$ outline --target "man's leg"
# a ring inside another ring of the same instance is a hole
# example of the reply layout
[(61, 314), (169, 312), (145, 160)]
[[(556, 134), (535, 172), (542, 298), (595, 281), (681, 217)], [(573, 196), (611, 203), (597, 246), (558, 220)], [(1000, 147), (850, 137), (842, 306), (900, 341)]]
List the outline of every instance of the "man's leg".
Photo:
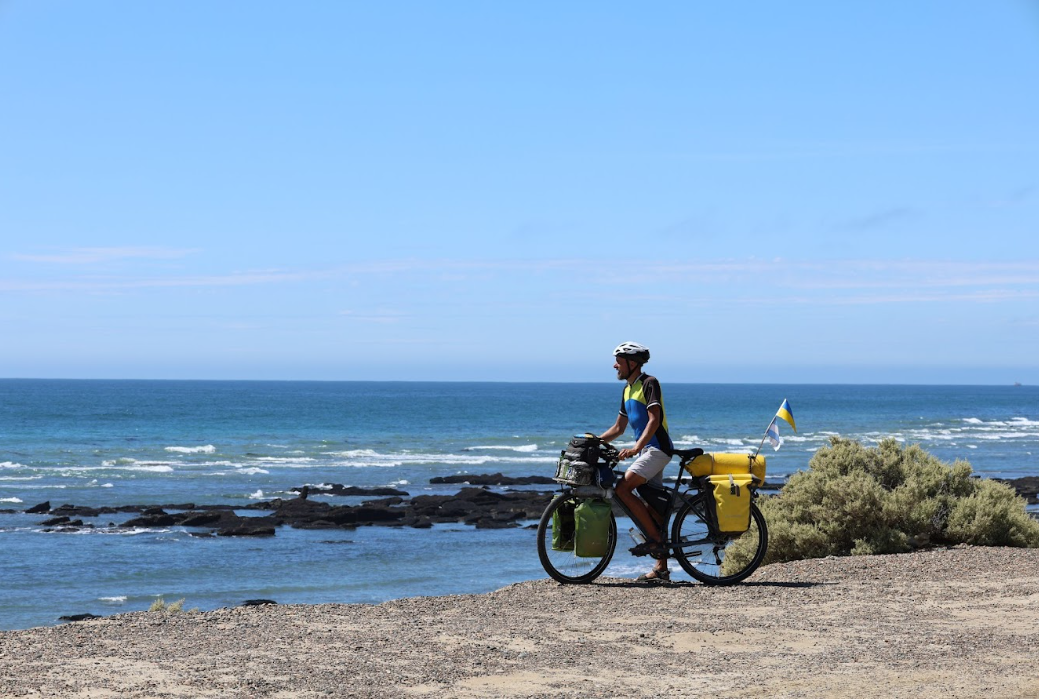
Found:
[[(638, 495), (633, 491), (639, 486), (647, 482), (645, 478), (629, 470), (625, 474), (624, 478), (615, 488), (615, 492), (628, 509), (637, 522), (649, 536), (651, 541), (660, 543), (664, 540), (661, 531), (649, 509)], [(654, 570), (661, 572), (669, 570), (666, 557), (657, 560)]]
[(623, 479), (615, 488), (615, 492), (631, 513), (639, 525), (648, 535), (651, 541), (661, 541), (660, 530), (644, 502), (634, 491), (637, 487), (646, 483), (647, 479), (629, 470), (625, 474)]
[[(638, 456), (625, 473), (625, 477), (615, 490), (620, 498), (652, 541), (660, 543), (664, 540), (664, 534), (654, 515), (634, 491), (637, 487), (652, 480), (658, 480), (672, 457), (653, 447), (646, 447)], [(654, 571), (666, 574), (667, 568), (667, 556), (658, 559)]]

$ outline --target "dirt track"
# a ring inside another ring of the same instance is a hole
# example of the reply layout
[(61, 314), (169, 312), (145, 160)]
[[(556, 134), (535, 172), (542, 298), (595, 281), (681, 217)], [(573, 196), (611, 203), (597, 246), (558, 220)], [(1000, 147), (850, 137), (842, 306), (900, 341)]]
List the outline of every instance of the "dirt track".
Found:
[(764, 567), (742, 586), (712, 589), (691, 583), (651, 588), (615, 578), (587, 586), (562, 586), (547, 580), (520, 583), (486, 595), (407, 599), (378, 605), (277, 606), (170, 615), (142, 612), (57, 627), (0, 633), (0, 696), (79, 697), (445, 697), (623, 696), (802, 697), (1039, 697), (1039, 550), (961, 548), (904, 555), (815, 560)]

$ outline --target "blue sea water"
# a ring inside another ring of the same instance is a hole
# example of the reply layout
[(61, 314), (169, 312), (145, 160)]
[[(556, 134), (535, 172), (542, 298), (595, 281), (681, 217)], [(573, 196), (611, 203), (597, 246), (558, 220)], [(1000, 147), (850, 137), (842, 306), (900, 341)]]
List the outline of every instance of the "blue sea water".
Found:
[[(94, 529), (71, 533), (43, 532), (43, 516), (23, 513), (37, 503), (107, 506), (184, 503), (246, 505), (266, 498), (291, 497), (290, 488), (327, 483), (369, 487), (390, 485), (415, 495), (454, 493), (459, 486), (429, 485), (431, 477), (461, 474), (551, 475), (558, 453), (572, 434), (606, 429), (615, 418), (620, 401), (620, 384), (0, 380), (0, 630), (53, 624), (61, 614), (109, 614), (146, 608), (159, 596), (203, 609), (235, 605), (252, 598), (272, 598), (281, 603), (376, 602), (399, 597), (488, 591), (513, 582), (543, 577), (530, 529), (479, 530), (463, 525), (438, 525), (429, 530), (365, 527), (350, 531), (279, 529), (273, 538), (200, 538), (179, 527), (127, 530), (114, 526), (132, 515), (99, 517)], [(709, 451), (754, 451), (782, 399), (790, 399), (799, 433), (780, 423), (785, 443), (778, 453), (765, 444), (770, 481), (780, 481), (806, 466), (812, 454), (836, 434), (873, 443), (886, 436), (921, 445), (944, 460), (967, 459), (980, 475), (1009, 478), (1039, 474), (1039, 388), (1026, 386), (693, 385), (664, 383), (664, 399), (672, 436), (680, 447), (700, 446)], [(640, 573), (647, 563), (620, 552), (606, 574), (624, 576)], [(356, 504), (363, 499), (313, 495), (340, 504)]]

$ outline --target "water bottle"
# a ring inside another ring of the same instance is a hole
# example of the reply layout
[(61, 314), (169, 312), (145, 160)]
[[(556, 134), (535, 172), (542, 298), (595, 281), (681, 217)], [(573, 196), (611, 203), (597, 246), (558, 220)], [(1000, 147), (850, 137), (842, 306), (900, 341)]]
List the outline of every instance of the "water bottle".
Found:
[(629, 534), (637, 546), (643, 544), (646, 540), (643, 534), (639, 531), (633, 527), (629, 529)]

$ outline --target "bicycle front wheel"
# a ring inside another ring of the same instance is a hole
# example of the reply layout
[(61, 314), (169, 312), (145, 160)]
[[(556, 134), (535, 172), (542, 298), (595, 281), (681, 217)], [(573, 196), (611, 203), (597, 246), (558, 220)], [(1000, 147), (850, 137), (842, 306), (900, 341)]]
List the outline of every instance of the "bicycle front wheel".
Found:
[(546, 572), (554, 579), (562, 583), (571, 584), (588, 583), (599, 577), (608, 565), (614, 553), (617, 541), (616, 519), (611, 512), (610, 517), (609, 537), (605, 553), (600, 557), (577, 557), (571, 541), (568, 551), (566, 544), (560, 546), (557, 536), (557, 548), (553, 548), (553, 515), (562, 508), (571, 508), (579, 501), (567, 492), (553, 499), (543, 513), (537, 529), (537, 547), (539, 558)]
[(722, 535), (712, 531), (708, 523), (707, 503), (706, 496), (701, 494), (689, 501), (678, 513), (672, 527), (672, 540), (674, 544), (676, 558), (683, 569), (694, 578), (708, 585), (725, 585), (737, 583), (751, 575), (761, 563), (767, 551), (768, 535), (764, 518), (755, 503), (751, 503), (751, 521), (749, 530), (738, 536)]

